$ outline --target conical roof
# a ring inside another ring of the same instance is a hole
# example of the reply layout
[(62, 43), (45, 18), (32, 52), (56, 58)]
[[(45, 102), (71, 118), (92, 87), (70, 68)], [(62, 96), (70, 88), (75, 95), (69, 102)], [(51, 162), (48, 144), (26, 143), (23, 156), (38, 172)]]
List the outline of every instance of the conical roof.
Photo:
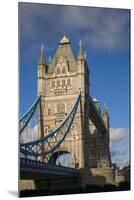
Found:
[(66, 58), (68, 65), (68, 70), (71, 71), (71, 72), (76, 70), (76, 61), (73, 53), (71, 47), (70, 42), (68, 37), (64, 34), (64, 35), (61, 40), (60, 39), (59, 45), (53, 58), (52, 59), (52, 60), (48, 67), (48, 73), (53, 73), (54, 71), (55, 65), (57, 60), (60, 56), (64, 56), (62, 57)]

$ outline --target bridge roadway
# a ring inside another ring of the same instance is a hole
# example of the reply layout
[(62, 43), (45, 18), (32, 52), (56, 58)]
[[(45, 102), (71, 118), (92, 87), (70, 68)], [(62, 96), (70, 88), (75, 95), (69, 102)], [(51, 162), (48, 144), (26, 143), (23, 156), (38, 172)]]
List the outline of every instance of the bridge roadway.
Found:
[(79, 176), (79, 170), (77, 169), (61, 166), (47, 163), (34, 160), (32, 160), (24, 158), (20, 158), (20, 179), (36, 179), (34, 180), (48, 179), (50, 180), (62, 178), (78, 178)]

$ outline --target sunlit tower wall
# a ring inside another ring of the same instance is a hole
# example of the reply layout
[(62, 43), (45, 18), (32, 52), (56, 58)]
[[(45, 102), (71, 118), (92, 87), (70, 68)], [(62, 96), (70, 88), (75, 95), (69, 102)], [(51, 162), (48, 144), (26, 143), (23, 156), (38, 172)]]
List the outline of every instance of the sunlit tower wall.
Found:
[[(53, 130), (54, 128), (58, 126), (70, 111), (73, 103), (75, 100), (79, 90), (81, 91), (81, 95), (80, 102), (77, 109), (74, 120), (69, 132), (57, 151), (70, 152), (74, 157), (74, 166), (72, 167), (76, 167), (80, 170), (81, 176), (81, 185), (92, 184), (101, 184), (105, 182), (109, 183), (113, 183), (113, 172), (111, 166), (111, 159), (109, 147), (109, 116), (108, 111), (106, 105), (102, 113), (101, 111), (98, 100), (95, 98), (92, 99), (94, 104), (106, 127), (107, 131), (104, 133), (99, 132), (95, 126), (89, 118), (90, 107), (89, 100), (90, 93), (89, 68), (87, 62), (85, 53), (83, 52), (81, 40), (79, 43), (79, 47), (77, 57), (74, 56), (69, 39), (65, 34), (61, 39), (55, 54), (51, 60), (49, 57), (49, 61), (47, 64), (45, 56), (44, 48), (45, 47), (41, 46), (41, 51), (38, 66), (38, 93), (41, 97), (41, 112), (38, 118), (38, 129), (40, 136), (47, 135), (49, 131)], [(58, 155), (55, 151), (55, 156)]]
[(54, 56), (48, 63), (46, 62), (44, 49), (45, 48), (41, 47), (41, 53), (38, 66), (38, 95), (41, 95), (41, 101), (42, 115), (43, 125), (42, 129), (40, 125), (41, 119), (38, 125), (41, 136), (47, 134), (51, 130), (58, 126), (64, 118), (65, 118), (66, 114), (70, 112), (72, 105), (75, 100), (79, 90), (81, 90), (81, 96), (80, 100), (74, 120), (68, 135), (64, 142), (63, 142), (59, 148), (59, 151), (63, 150), (68, 151), (67, 146), (71, 152), (75, 157), (75, 162), (81, 174), (81, 184), (86, 185), (89, 181), (89, 157), (87, 152), (89, 151), (89, 106), (88, 102), (89, 90), (89, 72), (86, 57), (83, 52), (81, 42), (80, 40), (78, 54), (76, 59), (72, 51), (69, 39), (65, 34), (61, 40)]

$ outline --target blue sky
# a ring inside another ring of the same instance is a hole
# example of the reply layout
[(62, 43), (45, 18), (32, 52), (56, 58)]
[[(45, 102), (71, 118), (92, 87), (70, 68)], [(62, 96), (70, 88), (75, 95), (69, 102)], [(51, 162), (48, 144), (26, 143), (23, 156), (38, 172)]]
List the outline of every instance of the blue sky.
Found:
[(20, 115), (22, 115), (29, 107), (35, 99), (37, 95), (37, 67), (40, 51), (40, 45), (43, 43), (45, 47), (45, 54), (47, 62), (49, 56), (53, 57), (59, 42), (65, 31), (70, 40), (74, 54), (77, 56), (79, 46), (78, 43), (81, 38), (82, 41), (83, 49), (87, 54), (87, 60), (89, 65), (90, 75), (90, 95), (97, 98), (99, 101), (102, 108), (104, 101), (108, 108), (110, 116), (110, 128), (111, 126), (110, 135), (111, 141), (110, 146), (111, 150), (112, 160), (118, 162), (118, 165), (123, 165), (129, 161), (129, 150), (128, 146), (129, 140), (129, 64), (129, 10), (118, 9), (98, 8), (84, 7), (47, 5), (20, 3), (19, 7), (20, 49)]

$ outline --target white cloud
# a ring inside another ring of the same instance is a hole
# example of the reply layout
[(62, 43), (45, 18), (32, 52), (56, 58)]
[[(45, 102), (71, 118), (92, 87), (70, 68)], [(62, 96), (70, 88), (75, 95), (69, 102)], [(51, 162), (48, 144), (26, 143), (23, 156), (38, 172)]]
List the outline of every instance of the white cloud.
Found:
[(23, 143), (34, 141), (34, 140), (39, 139), (38, 130), (38, 125), (36, 124), (33, 128), (27, 127), (25, 128), (20, 137), (20, 142)]
[(25, 36), (31, 40), (37, 40), (44, 37), (44, 40), (52, 38), (58, 33), (62, 35), (64, 31), (71, 33), (78, 39), (82, 39), (87, 46), (87, 44), (96, 49), (117, 49), (128, 48), (129, 43), (128, 39), (129, 33), (128, 26), (129, 28), (129, 15), (128, 10), (99, 8), (82, 7), (68, 6), (53, 6), (37, 4), (28, 4), (22, 3), (20, 9), (20, 20), (22, 35)]
[(129, 135), (129, 130), (124, 128), (110, 128), (110, 149), (111, 153), (112, 161), (117, 163), (118, 166), (123, 167), (121, 166), (126, 166), (128, 163), (130, 159), (129, 150), (130, 145), (129, 142), (130, 144)]
[(112, 143), (120, 141), (128, 136), (129, 132), (128, 134), (128, 129), (122, 128), (110, 128), (110, 141), (111, 145)]

